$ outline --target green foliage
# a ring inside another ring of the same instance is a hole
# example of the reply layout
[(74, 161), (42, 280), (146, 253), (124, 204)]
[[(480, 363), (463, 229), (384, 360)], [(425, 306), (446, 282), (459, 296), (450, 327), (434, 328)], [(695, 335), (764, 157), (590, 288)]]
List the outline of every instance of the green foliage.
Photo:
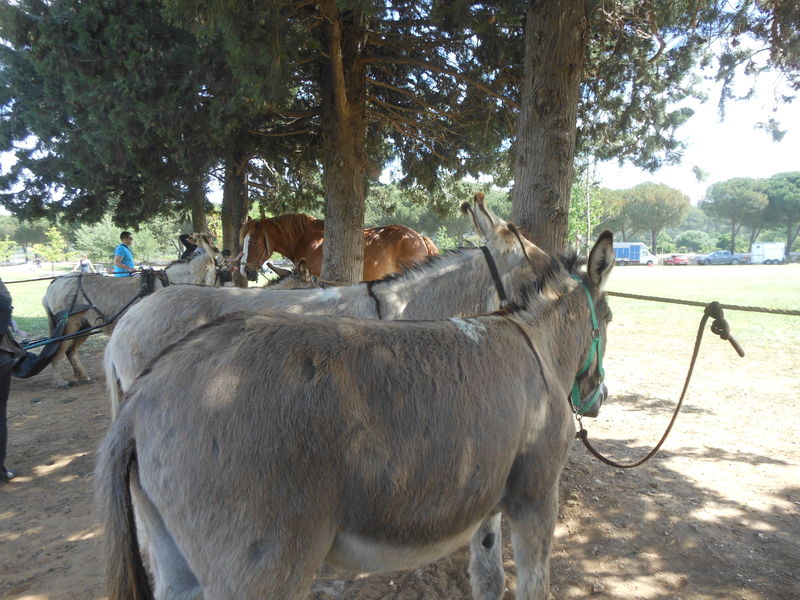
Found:
[(597, 197), (601, 207), (601, 212), (599, 221), (594, 227), (594, 233), (598, 234), (605, 229), (609, 229), (615, 233), (616, 239), (623, 241), (631, 241), (631, 237), (638, 232), (634, 229), (634, 225), (630, 219), (630, 215), (626, 208), (629, 198), (625, 195), (624, 190), (613, 190), (606, 188), (598, 188), (597, 193)]
[(670, 235), (664, 231), (659, 232), (653, 252), (659, 254), (676, 252), (676, 245)]
[(567, 239), (575, 242), (576, 247), (587, 253), (589, 249), (589, 239), (590, 233), (598, 228), (598, 223), (602, 223), (602, 229), (608, 228), (604, 201), (608, 201), (607, 190), (602, 190), (593, 182), (589, 172), (585, 171), (581, 177), (574, 183), (571, 189)]
[(54, 263), (66, 260), (67, 245), (66, 240), (58, 228), (54, 227), (50, 227), (46, 233), (47, 244), (34, 244), (33, 249), (35, 253), (47, 261), (51, 263), (51, 270), (54, 270)]
[(675, 236), (673, 241), (678, 251), (684, 252), (703, 253), (711, 251), (713, 244), (711, 237), (706, 232), (698, 230), (688, 230), (680, 233)]
[(730, 252), (735, 252), (737, 236), (743, 224), (748, 222), (754, 223), (765, 210), (768, 203), (763, 181), (749, 178), (736, 178), (716, 183), (709, 187), (705, 198), (700, 202), (699, 207), (710, 216), (726, 221), (729, 227)]
[(376, 186), (372, 187), (366, 201), (365, 226), (376, 226), (392, 223), (403, 224), (433, 239), (441, 249), (438, 240), (440, 235), (447, 247), (463, 245), (467, 238), (477, 241), (471, 221), (468, 217), (461, 214), (460, 208), (463, 203), (471, 200), (476, 191), (484, 191), (486, 203), (495, 213), (504, 218), (508, 218), (511, 210), (511, 204), (508, 192), (500, 188), (452, 178), (443, 178), (433, 193), (419, 188), (408, 189), (396, 184)]
[(689, 199), (681, 192), (663, 184), (643, 183), (623, 192), (627, 200), (624, 209), (631, 223), (632, 229), (650, 232), (650, 248), (656, 248), (658, 235), (665, 228), (677, 226), (682, 222), (690, 207)]
[(800, 234), (800, 172), (788, 172), (774, 175), (767, 180), (766, 187), (766, 193), (768, 198), (767, 217), (768, 222), (784, 230), (787, 251), (793, 247)]
[[(175, 257), (177, 251), (175, 243), (178, 233), (178, 225), (173, 221), (162, 219), (158, 219), (142, 225), (134, 234), (134, 241), (132, 248), (136, 262), (143, 261), (148, 261), (165, 257)], [(94, 262), (107, 263), (113, 263), (115, 247), (119, 246), (121, 229), (114, 224), (110, 216), (106, 215), (98, 224), (80, 226), (75, 233), (76, 247), (82, 252), (87, 252)]]
[(4, 241), (0, 241), (0, 261), (8, 262), (14, 254), (18, 246), (17, 242), (10, 240), (6, 234)]

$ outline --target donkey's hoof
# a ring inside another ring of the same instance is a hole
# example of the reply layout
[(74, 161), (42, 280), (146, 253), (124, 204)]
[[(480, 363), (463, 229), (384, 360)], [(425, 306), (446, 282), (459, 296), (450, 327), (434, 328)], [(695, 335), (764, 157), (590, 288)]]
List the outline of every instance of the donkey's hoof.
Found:
[(82, 384), (86, 384), (93, 383), (94, 381), (92, 378), (88, 377), (86, 378), (78, 379), (78, 383)]
[(68, 381), (63, 381), (56, 384), (56, 388), (64, 390), (69, 389), (70, 385)]

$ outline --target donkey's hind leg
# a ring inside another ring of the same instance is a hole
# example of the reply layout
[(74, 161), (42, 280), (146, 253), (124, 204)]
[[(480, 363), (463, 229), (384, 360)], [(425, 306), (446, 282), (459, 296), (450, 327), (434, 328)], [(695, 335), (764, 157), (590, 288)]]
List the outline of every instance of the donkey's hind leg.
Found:
[(554, 531), (558, 513), (558, 485), (557, 480), (555, 485), (538, 500), (517, 511), (509, 511), (512, 543), (517, 570), (517, 583), (516, 598), (520, 600), (544, 600), (548, 599), (550, 572), (550, 556)]
[(66, 353), (67, 358), (72, 366), (76, 379), (82, 383), (90, 383), (92, 380), (82, 364), (78, 355), (79, 348), (83, 345), (87, 338), (83, 337), (81, 338), (76, 338), (67, 350)]
[[(291, 600), (306, 600), (317, 569), (322, 565), (332, 546), (335, 535), (333, 528), (324, 525), (324, 520), (307, 517), (307, 526), (297, 526), (300, 515), (273, 515), (276, 523), (252, 522), (253, 531), (259, 534), (255, 536), (233, 536), (215, 549), (215, 560), (205, 565), (206, 569), (202, 578), (205, 584), (203, 600), (228, 600), (232, 598)], [(291, 530), (287, 529), (286, 522), (296, 525)]]
[(158, 600), (203, 600), (203, 592), (199, 583), (166, 527), (158, 511), (141, 488), (135, 471), (132, 471), (131, 486), (139, 546), (152, 575), (155, 586), (154, 597)]
[(69, 389), (69, 382), (63, 377), (62, 370), (67, 346), (73, 342), (67, 341), (62, 343), (50, 360), (51, 375), (53, 384), (56, 388), (63, 389)]
[(502, 545), (501, 514), (499, 513), (491, 517), (487, 518), (473, 536), (470, 543), (470, 561), (469, 570), (472, 592), (474, 600), (498, 600), (504, 592), (505, 580), (502, 558)]

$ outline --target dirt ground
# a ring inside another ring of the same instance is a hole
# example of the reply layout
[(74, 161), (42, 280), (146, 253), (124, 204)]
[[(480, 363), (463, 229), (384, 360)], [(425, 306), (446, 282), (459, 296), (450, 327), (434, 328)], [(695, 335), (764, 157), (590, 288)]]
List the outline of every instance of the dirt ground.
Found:
[[(800, 414), (800, 385), (794, 368), (770, 365), (755, 358), (739, 360), (726, 345), (713, 337), (707, 341), (687, 403), (663, 452), (643, 467), (623, 472), (603, 465), (576, 443), (562, 481), (562, 510), (556, 534), (552, 565), (552, 597), (557, 600), (591, 597), (601, 599), (666, 599), (787, 600), (800, 598), (800, 443), (795, 433)], [(0, 597), (11, 600), (99, 599), (105, 597), (99, 539), (91, 505), (94, 451), (109, 422), (108, 404), (101, 374), (102, 341), (98, 339), (85, 365), (99, 380), (62, 391), (51, 388), (48, 373), (29, 380), (14, 380), (9, 408), (10, 439), (8, 464), (21, 473), (12, 483), (0, 486)], [(619, 357), (627, 352), (624, 319), (618, 323), (615, 316), (614, 331), (620, 352), (608, 351), (607, 372), (617, 382), (600, 419), (586, 422), (595, 445), (622, 461), (641, 456), (660, 435), (678, 395), (689, 354), (661, 362), (656, 375), (637, 377)], [(309, 596), (315, 600), (396, 598), (401, 599), (470, 599), (467, 549), (414, 571), (368, 576), (322, 571)], [(506, 531), (507, 599), (514, 594), (514, 565)], [(666, 384), (663, 372), (675, 372)]]

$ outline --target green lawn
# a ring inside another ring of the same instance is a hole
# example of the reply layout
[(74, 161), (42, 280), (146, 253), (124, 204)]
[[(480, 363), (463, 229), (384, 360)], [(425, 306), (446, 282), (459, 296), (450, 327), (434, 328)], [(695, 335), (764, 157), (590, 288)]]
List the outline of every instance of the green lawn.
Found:
[[(49, 278), (51, 275), (50, 264), (43, 264), (41, 269), (35, 270), (25, 266), (7, 267), (0, 268), (0, 276), (12, 295), (14, 311), (13, 317), (20, 328), (35, 337), (45, 336), (48, 332), (48, 326), (46, 314), (42, 305), (42, 299), (51, 279), (21, 283), (12, 283), (18, 281), (39, 278)], [(55, 273), (60, 274), (71, 270), (72, 264), (57, 264)]]
[[(800, 310), (800, 264), (784, 265), (697, 266), (617, 267), (612, 274), (607, 288), (612, 291), (706, 302), (716, 301), (725, 304)], [(675, 340), (680, 339), (683, 348), (694, 339), (703, 309), (699, 307), (691, 307), (612, 297), (609, 301), (614, 315), (614, 335), (634, 336), (639, 338), (642, 349), (648, 349), (657, 354), (659, 347), (672, 347)], [(786, 316), (727, 310), (725, 314), (733, 335), (746, 349), (768, 352), (777, 348), (790, 350), (794, 356), (800, 344), (800, 317)]]

